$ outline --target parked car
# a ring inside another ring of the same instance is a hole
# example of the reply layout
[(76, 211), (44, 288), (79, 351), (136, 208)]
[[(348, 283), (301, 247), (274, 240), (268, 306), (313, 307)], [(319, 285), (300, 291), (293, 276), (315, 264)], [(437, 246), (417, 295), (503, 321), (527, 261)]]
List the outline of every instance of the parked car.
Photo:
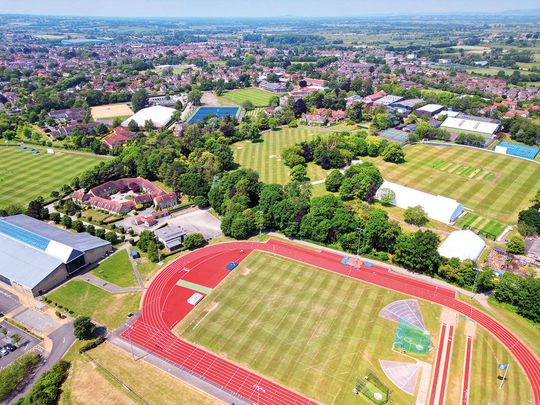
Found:
[(9, 354), (10, 352), (10, 351), (4, 348), (0, 349), (0, 355), (5, 356)]
[(5, 349), (11, 352), (15, 351), (17, 348), (16, 346), (10, 343), (3, 345), (3, 349)]

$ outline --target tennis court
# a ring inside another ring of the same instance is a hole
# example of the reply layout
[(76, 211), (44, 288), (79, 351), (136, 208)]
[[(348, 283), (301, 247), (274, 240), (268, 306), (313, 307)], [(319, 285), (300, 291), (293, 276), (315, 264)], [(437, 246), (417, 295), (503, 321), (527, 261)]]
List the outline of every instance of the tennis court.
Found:
[(392, 129), (388, 129), (384, 131), (383, 131), (378, 134), (378, 136), (385, 139), (389, 141), (396, 142), (403, 146), (404, 145), (408, 143), (408, 133), (398, 130)]
[(497, 146), (496, 151), (503, 149), (501, 148), (506, 148), (506, 154), (508, 155), (526, 158), (529, 159), (533, 159), (536, 157), (540, 150), (539, 148), (532, 147), (526, 146), (505, 142), (500, 142)]
[(225, 107), (215, 107), (205, 106), (203, 107), (199, 107), (198, 109), (188, 121), (188, 124), (192, 124), (197, 122), (202, 121), (207, 117), (211, 115), (215, 115), (219, 118), (222, 118), (228, 115), (232, 117), (236, 117), (238, 115), (240, 108), (235, 106)]

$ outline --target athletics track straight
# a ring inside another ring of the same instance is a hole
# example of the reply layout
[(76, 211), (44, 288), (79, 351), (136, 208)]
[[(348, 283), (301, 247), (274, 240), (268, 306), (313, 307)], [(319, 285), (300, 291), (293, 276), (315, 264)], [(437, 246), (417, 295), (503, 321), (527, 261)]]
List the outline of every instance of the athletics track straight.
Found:
[(262, 404), (311, 404), (316, 402), (206, 351), (174, 335), (170, 330), (194, 308), (186, 302), (194, 291), (175, 285), (180, 279), (213, 288), (230, 273), (224, 266), (233, 261), (240, 262), (253, 250), (268, 252), (389, 289), (449, 307), (477, 322), (501, 341), (521, 365), (531, 384), (535, 404), (540, 405), (540, 361), (519, 339), (503, 326), (484, 313), (456, 299), (453, 291), (405, 276), (391, 273), (385, 268), (374, 266), (349, 267), (341, 263), (342, 256), (328, 251), (316, 251), (274, 240), (266, 242), (237, 242), (216, 244), (194, 251), (179, 258), (164, 268), (154, 280), (145, 294), (141, 316), (129, 327), (122, 332), (121, 336), (225, 390), (253, 403)]

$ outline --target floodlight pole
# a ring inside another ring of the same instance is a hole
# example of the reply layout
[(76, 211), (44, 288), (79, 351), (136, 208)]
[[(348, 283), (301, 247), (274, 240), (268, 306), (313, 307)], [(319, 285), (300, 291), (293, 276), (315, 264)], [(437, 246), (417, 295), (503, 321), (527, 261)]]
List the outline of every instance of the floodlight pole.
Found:
[(359, 254), (360, 248), (360, 244), (363, 228), (359, 227), (356, 228), (356, 229), (359, 233), (358, 237), (357, 252), (357, 269), (361, 268), (360, 267), (360, 258)]
[(507, 363), (504, 375), (503, 375), (501, 383), (499, 387), (499, 389), (501, 389), (505, 381), (508, 370), (510, 363)]
[(480, 270), (479, 269), (477, 265), (473, 262), (474, 263), (475, 271), (475, 277), (472, 289), (472, 293), (471, 299), (473, 299), (475, 297), (476, 293), (476, 287), (478, 274)]
[(259, 223), (259, 236), (261, 236), (262, 232), (263, 222), (264, 218), (264, 214), (262, 210), (258, 210), (257, 213), (260, 214)]

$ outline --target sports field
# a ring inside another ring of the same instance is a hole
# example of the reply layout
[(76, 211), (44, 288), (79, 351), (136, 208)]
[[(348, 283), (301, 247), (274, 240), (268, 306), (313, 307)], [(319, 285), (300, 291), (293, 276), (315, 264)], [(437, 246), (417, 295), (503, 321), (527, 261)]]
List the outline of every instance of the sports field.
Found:
[[(486, 404), (490, 403), (505, 404), (528, 404), (532, 399), (530, 385), (522, 370), (511, 354), (503, 347), (497, 339), (481, 327), (477, 327), (473, 342), (471, 365), (469, 400), (469, 404)], [(448, 381), (447, 404), (459, 404), (462, 392), (462, 379), (466, 344), (465, 329), (467, 321), (460, 316), (455, 333)], [(500, 381), (497, 376), (502, 376), (503, 370), (496, 369), (498, 363), (509, 363), (510, 365), (506, 381), (501, 390), (499, 388)]]
[[(411, 361), (410, 359), (391, 351), (396, 324), (377, 315), (387, 303), (406, 298), (402, 295), (287, 259), (256, 251), (248, 257), (190, 314), (178, 326), (176, 331), (185, 338), (273, 379), (322, 403), (350, 404), (367, 403), (352, 394), (356, 376), (362, 378), (368, 367), (392, 390), (392, 403), (413, 404), (415, 399), (401, 391), (388, 380), (380, 367), (379, 360)], [(440, 306), (420, 301), (420, 307), (427, 328), (434, 333), (433, 340), (437, 340)], [(429, 353), (423, 360), (432, 361), (433, 353)]]
[(467, 207), (473, 209), (475, 214), (506, 224), (515, 223), (519, 211), (527, 207), (531, 199), (540, 186), (540, 165), (531, 162), (478, 149), (459, 147), (447, 147), (417, 144), (406, 147), (406, 163), (398, 165), (385, 162), (379, 158), (376, 162), (385, 179), (430, 193), (437, 194), (456, 199)]
[(99, 120), (112, 119), (116, 117), (128, 117), (134, 114), (129, 104), (125, 103), (118, 103), (116, 104), (112, 104), (93, 107), (91, 109), (91, 115), (95, 120)]
[(102, 161), (106, 157), (96, 155), (79, 153), (69, 153), (56, 150), (54, 155), (46, 154), (45, 150), (40, 147), (41, 153), (34, 154), (16, 147), (0, 147), (0, 208), (9, 204), (26, 204), (31, 200), (39, 196), (48, 197), (52, 191), (57, 190), (64, 184), (69, 184), (73, 178)]
[[(285, 184), (289, 182), (289, 175), (290, 169), (281, 161), (281, 154), (284, 149), (292, 146), (303, 141), (311, 140), (328, 132), (321, 129), (304, 127), (296, 128), (284, 128), (273, 131), (264, 132), (262, 136), (263, 142), (257, 143), (253, 143), (246, 141), (237, 143), (232, 146), (235, 156), (235, 161), (243, 167), (254, 169), (259, 173), (261, 181), (269, 183)], [(312, 181), (321, 180), (326, 177), (326, 171), (319, 166), (312, 163), (308, 165), (308, 175)]]
[(251, 101), (255, 107), (265, 107), (270, 105), (270, 101), (276, 95), (272, 93), (258, 88), (250, 87), (251, 88), (238, 89), (226, 92), (221, 96), (241, 106), (245, 101)]

